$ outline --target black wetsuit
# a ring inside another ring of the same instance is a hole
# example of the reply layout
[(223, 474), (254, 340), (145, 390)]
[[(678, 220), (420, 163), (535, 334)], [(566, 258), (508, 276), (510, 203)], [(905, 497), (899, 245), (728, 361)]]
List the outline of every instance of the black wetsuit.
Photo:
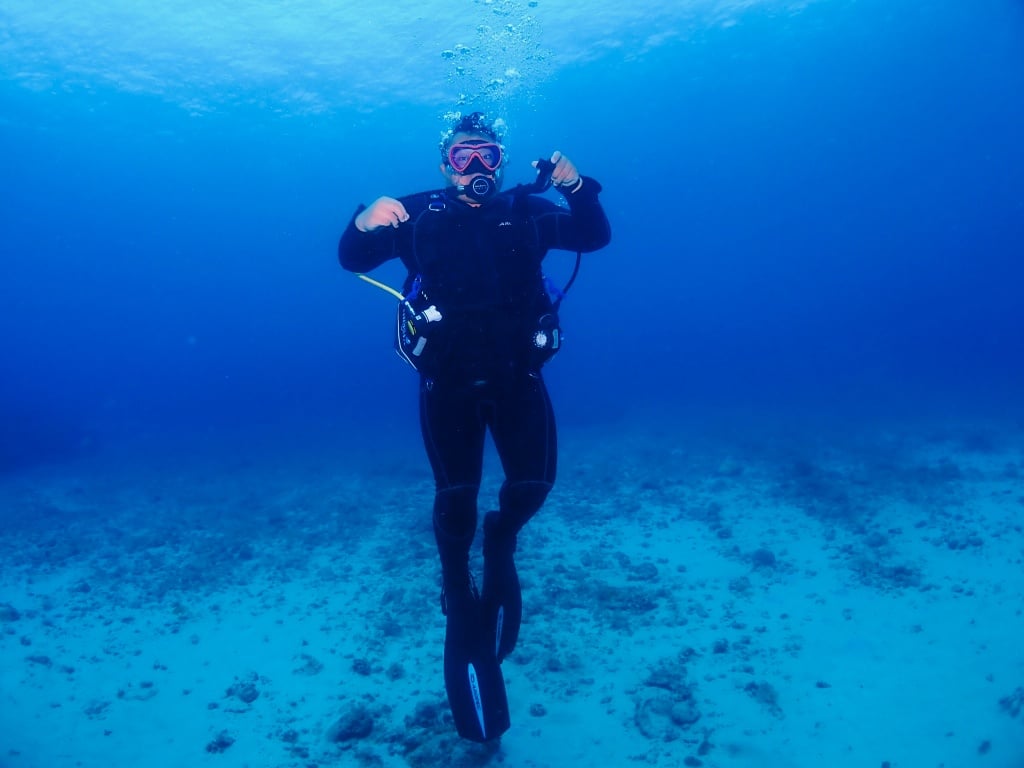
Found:
[[(515, 577), (512, 561), (517, 532), (541, 506), (556, 477), (556, 431), (551, 405), (531, 343), (540, 316), (551, 309), (540, 266), (549, 249), (590, 252), (608, 244), (611, 230), (598, 198), (600, 184), (586, 176), (576, 193), (566, 193), (568, 210), (539, 195), (504, 193), (475, 208), (456, 199), (450, 190), (400, 198), (411, 217), (407, 223), (363, 233), (351, 222), (339, 241), (339, 260), (344, 269), (364, 273), (391, 259), (399, 258), (409, 271), (406, 290), (419, 275), (423, 292), (443, 315), (438, 333), (430, 338), (435, 354), (431, 371), (421, 376), (420, 407), (422, 434), (435, 479), (434, 524), (446, 593), (469, 597), (468, 553), (477, 527), (477, 502), (486, 433), (489, 428), (506, 475), (499, 496), (499, 511), (485, 516), (483, 605), (502, 580)], [(510, 635), (500, 642), (499, 658), (512, 649), (518, 629), (518, 616), (508, 616)]]

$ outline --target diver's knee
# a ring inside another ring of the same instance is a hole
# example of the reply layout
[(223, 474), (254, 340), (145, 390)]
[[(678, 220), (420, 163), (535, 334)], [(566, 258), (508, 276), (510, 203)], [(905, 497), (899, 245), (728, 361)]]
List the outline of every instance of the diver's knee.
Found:
[(459, 540), (474, 537), (477, 520), (477, 504), (478, 486), (458, 486), (439, 490), (435, 496), (433, 520), (436, 534), (440, 537)]
[(499, 525), (515, 534), (540, 508), (543, 504), (552, 487), (552, 483), (540, 481), (521, 481), (512, 483), (506, 483), (502, 488), (500, 494), (500, 512), (492, 524)]
[(502, 510), (507, 510), (511, 512), (526, 511), (534, 512), (541, 507), (552, 487), (552, 483), (540, 481), (522, 481), (511, 483), (506, 483), (502, 488), (500, 494), (500, 501)]

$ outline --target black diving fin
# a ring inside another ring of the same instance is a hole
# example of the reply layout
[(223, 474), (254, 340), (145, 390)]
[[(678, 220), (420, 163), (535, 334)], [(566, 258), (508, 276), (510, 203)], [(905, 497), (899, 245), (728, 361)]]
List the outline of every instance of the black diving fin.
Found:
[(493, 635), (485, 630), (481, 617), (479, 602), (475, 594), (467, 590), (461, 594), (446, 594), (445, 609), (447, 620), (444, 654), (444, 677), (449, 703), (457, 732), (463, 738), (477, 742), (487, 742), (500, 737), (511, 726), (504, 678), (493, 646)]
[(517, 642), (522, 618), (522, 603), (521, 588), (514, 561), (516, 546), (516, 535), (502, 529), (500, 513), (492, 511), (485, 516), (483, 549), (484, 561), (484, 573), (483, 592), (480, 600), (484, 624), (489, 634), (489, 642), (493, 643), (499, 663), (512, 652)]

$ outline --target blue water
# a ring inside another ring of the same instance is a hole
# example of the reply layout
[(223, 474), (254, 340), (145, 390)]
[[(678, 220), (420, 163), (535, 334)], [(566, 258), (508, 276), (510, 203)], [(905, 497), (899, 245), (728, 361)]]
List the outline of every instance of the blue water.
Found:
[[(416, 421), (416, 376), (392, 352), (393, 300), (338, 267), (335, 247), (357, 204), (439, 186), (437, 143), (448, 111), (482, 109), (508, 121), (509, 184), (530, 180), (530, 160), (561, 150), (601, 183), (614, 241), (588, 256), (562, 310), (566, 347), (546, 369), (562, 440), (558, 482), (542, 514), (526, 528), (519, 555), (530, 622), (511, 671), (516, 727), (503, 747), (511, 765), (573, 764), (564, 722), (580, 723), (579, 754), (635, 756), (638, 743), (663, 766), (714, 741), (708, 765), (1021, 765), (1020, 477), (1024, 471), (1024, 5), (1018, 0), (695, 0), (674, 3), (548, 0), (399, 0), (374, 8), (319, 0), (236, 3), (8, 0), (0, 11), (0, 446), (0, 764), (168, 765), (194, 758), (256, 766), (264, 747), (300, 766), (299, 746), (347, 765), (352, 754), (321, 738), (342, 707), (379, 696), (378, 729), (364, 746), (399, 761), (412, 745), (404, 716), (423, 704), (436, 715), (431, 738), (450, 738), (437, 668), (442, 632), (429, 513), (432, 487)], [(653, 725), (638, 718), (662, 656), (688, 665), (705, 718), (681, 737), (664, 709)], [(235, 716), (222, 691), (254, 670), (264, 677), (263, 720)], [(551, 253), (546, 266), (556, 282), (569, 278), (573, 254)], [(228, 729), (239, 738), (226, 757), (202, 749)], [(289, 661), (308, 653), (328, 670), (313, 679)], [(482, 503), (492, 503), (500, 477), (489, 461)], [(394, 286), (404, 277), (393, 263), (374, 274)], [(401, 655), (408, 685), (382, 671)], [(443, 751), (410, 765), (456, 765)]]
[[(479, 53), (539, 77), (462, 104), (503, 114), (511, 125), (512, 181), (529, 177), (528, 160), (559, 147), (601, 182), (615, 237), (610, 248), (588, 257), (565, 311), (569, 346), (548, 371), (563, 423), (612, 424), (638, 404), (647, 410), (793, 419), (977, 413), (1019, 418), (1024, 367), (1024, 315), (1019, 296), (1024, 270), (1024, 148), (1024, 12), (1018, 1), (977, 3), (817, 2), (795, 10), (768, 3), (719, 15), (702, 5), (661, 40), (639, 44), (651, 32), (635, 21), (561, 65), (554, 49), (540, 72), (529, 48)], [(58, 28), (34, 39), (28, 7), (0, 15), (10, 53), (2, 72), (2, 211), (4, 279), (0, 287), (4, 374), (0, 386), (4, 465), (30, 463), (150, 437), (153, 450), (213, 434), (220, 440), (348, 440), (392, 422), (412, 433), (412, 374), (390, 355), (390, 301), (337, 268), (334, 243), (357, 203), (437, 185), (435, 142), (465, 83), (422, 73), (417, 62), (450, 64), (429, 47), (390, 63), (396, 74), (373, 82), (374, 50), (337, 28), (333, 45), (363, 55), (351, 94), (342, 70), (302, 75), (302, 83), (320, 88), (316, 109), (281, 94), (281, 83), (248, 71), (216, 81), (217, 50), (203, 50), (185, 62), (146, 61), (146, 50), (127, 48), (87, 67), (57, 46)], [(314, 18), (265, 52), (267, 70), (324, 47)], [(514, 8), (534, 20), (520, 34), (539, 48), (572, 36), (545, 23), (545, 3)], [(180, 32), (153, 21), (149, 36), (173, 50)], [(125, 73), (148, 67), (166, 79), (149, 90)], [(553, 274), (568, 273), (570, 256), (550, 258)], [(86, 5), (75, 23), (91, 23)]]

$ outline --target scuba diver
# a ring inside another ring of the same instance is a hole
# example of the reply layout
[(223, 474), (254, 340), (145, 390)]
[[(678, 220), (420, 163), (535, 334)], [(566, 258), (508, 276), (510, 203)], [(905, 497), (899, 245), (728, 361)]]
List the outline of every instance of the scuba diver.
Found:
[[(433, 523), (442, 576), (441, 608), (446, 618), (443, 676), (455, 725), (461, 737), (480, 742), (497, 738), (511, 725), (500, 663), (516, 646), (522, 614), (522, 599), (514, 559), (518, 533), (544, 503), (556, 474), (556, 431), (551, 402), (540, 369), (561, 346), (558, 308), (563, 294), (544, 277), (541, 263), (550, 249), (562, 249), (579, 254), (600, 249), (610, 242), (610, 226), (598, 198), (601, 187), (596, 180), (581, 175), (568, 157), (556, 151), (549, 160), (537, 160), (538, 181), (500, 192), (508, 158), (502, 142), (504, 124), (476, 112), (456, 118), (440, 143), (444, 189), (397, 198), (384, 196), (358, 209), (339, 240), (340, 265), (399, 297), (395, 349), (420, 375), (419, 406), (422, 435), (435, 480)], [(477, 528), (485, 440), (489, 430), (504, 472), (497, 508), (483, 519), (483, 582), (478, 594), (468, 559)], [(409, 271), (401, 293), (361, 275), (396, 257)], [(566, 208), (538, 194), (551, 185), (565, 198)]]

